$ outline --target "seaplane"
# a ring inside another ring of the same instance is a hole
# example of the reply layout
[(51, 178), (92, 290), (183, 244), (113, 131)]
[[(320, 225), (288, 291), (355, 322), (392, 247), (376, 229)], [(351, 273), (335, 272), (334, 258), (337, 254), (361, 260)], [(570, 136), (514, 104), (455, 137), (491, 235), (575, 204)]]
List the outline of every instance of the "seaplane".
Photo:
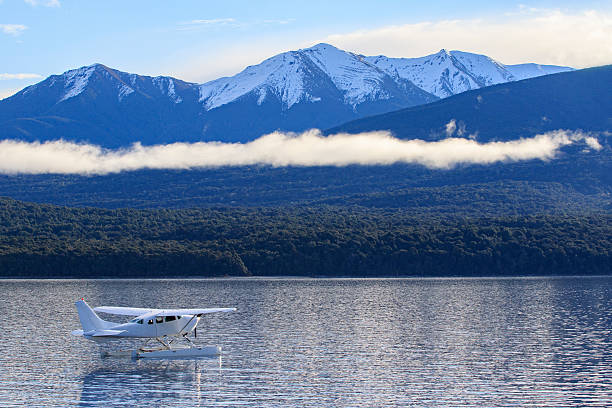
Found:
[[(196, 346), (188, 336), (191, 332), (197, 338), (197, 326), (202, 316), (206, 314), (221, 312), (234, 312), (236, 308), (166, 309), (107, 306), (96, 307), (92, 309), (83, 298), (75, 302), (82, 329), (73, 331), (71, 335), (80, 336), (99, 343), (116, 340), (135, 339), (146, 339), (142, 346), (132, 351), (121, 350), (117, 352), (103, 352), (102, 356), (122, 356), (128, 353), (134, 358), (187, 358), (213, 356), (219, 355), (221, 351), (221, 346), (208, 346), (202, 347)], [(115, 315), (134, 316), (128, 323), (117, 323), (101, 319), (96, 312), (100, 312)], [(156, 347), (149, 346), (150, 341), (156, 341)], [(187, 343), (180, 344), (182, 340)]]

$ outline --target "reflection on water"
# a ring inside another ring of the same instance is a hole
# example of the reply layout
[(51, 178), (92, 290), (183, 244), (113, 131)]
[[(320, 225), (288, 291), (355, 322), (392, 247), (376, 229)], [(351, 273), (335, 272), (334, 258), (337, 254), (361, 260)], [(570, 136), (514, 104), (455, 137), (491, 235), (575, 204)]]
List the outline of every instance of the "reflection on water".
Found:
[(105, 366), (97, 367), (82, 377), (82, 387), (79, 406), (87, 407), (98, 406), (133, 406), (141, 404), (150, 404), (152, 400), (163, 406), (173, 405), (174, 401), (180, 401), (184, 404), (195, 406), (201, 405), (205, 397), (203, 392), (212, 375), (221, 368), (221, 358), (196, 360), (192, 361), (184, 360), (156, 361), (122, 361), (106, 362)]
[[(89, 406), (318, 406), (599, 406), (612, 404), (612, 278), (523, 279), (298, 280), (80, 281), (0, 281), (2, 316), (0, 330), (4, 334), (0, 352), (0, 405)], [(100, 358), (98, 346), (68, 334), (80, 325), (72, 302), (84, 295), (91, 305), (128, 305), (148, 307), (237, 306), (238, 313), (204, 316), (197, 343), (222, 345), (224, 352), (222, 359), (180, 360), (132, 360), (128, 358)]]

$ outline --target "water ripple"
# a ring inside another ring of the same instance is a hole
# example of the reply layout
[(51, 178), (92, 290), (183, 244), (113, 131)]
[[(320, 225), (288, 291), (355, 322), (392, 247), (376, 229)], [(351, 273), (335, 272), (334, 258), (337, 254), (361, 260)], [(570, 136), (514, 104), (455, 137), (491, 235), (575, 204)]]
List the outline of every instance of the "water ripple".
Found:
[[(272, 407), (472, 406), (568, 407), (612, 405), (612, 278), (525, 279), (288, 280), (270, 279), (241, 280), (135, 281), (107, 280), (42, 281), (0, 281), (2, 317), (0, 324), (3, 340), (0, 352), (0, 406), (81, 406), (85, 407), (154, 406), (212, 407), (217, 406)], [(100, 358), (96, 345), (68, 334), (80, 325), (72, 302), (84, 295), (91, 305), (107, 304), (167, 307), (206, 306), (236, 306), (239, 312), (221, 316), (207, 316), (197, 342), (222, 345), (224, 352), (219, 359), (155, 361)]]

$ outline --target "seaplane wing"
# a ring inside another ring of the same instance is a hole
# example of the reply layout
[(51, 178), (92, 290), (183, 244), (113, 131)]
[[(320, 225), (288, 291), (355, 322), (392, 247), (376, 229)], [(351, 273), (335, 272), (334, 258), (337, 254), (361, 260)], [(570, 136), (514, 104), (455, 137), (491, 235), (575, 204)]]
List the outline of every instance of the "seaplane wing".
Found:
[(93, 309), (97, 312), (101, 312), (109, 314), (119, 315), (134, 316), (140, 316), (142, 315), (161, 311), (161, 309), (140, 308), (130, 307), (103, 306), (99, 306), (101, 307), (96, 307)]
[(152, 309), (128, 307), (103, 306), (93, 308), (96, 312), (100, 312), (117, 315), (137, 316), (143, 318), (162, 316), (198, 315), (220, 312), (229, 312), (236, 311), (236, 308), (213, 308), (191, 309)]
[(168, 316), (191, 315), (199, 315), (220, 312), (232, 312), (238, 310), (235, 308), (204, 308), (202, 309), (166, 309), (153, 312), (155, 316)]

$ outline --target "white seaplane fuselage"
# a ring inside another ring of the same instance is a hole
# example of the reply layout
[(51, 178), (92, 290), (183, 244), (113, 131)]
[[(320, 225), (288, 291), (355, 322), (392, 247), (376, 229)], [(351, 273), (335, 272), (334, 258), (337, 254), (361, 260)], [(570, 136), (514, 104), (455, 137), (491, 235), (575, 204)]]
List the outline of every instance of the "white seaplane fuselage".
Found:
[(184, 335), (192, 332), (200, 321), (200, 317), (193, 315), (181, 315), (177, 316), (147, 316), (140, 318), (136, 318), (126, 323), (119, 324), (114, 322), (104, 321), (104, 328), (91, 330), (81, 333), (85, 338), (96, 341), (105, 341), (124, 338), (154, 338), (159, 337)]

